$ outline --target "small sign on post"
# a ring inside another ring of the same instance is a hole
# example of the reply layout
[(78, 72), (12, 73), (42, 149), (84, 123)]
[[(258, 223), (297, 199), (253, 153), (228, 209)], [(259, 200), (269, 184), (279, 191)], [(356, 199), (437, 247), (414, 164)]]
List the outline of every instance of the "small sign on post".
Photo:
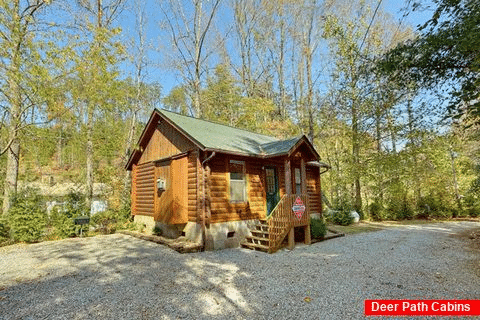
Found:
[(306, 208), (303, 202), (300, 197), (297, 197), (292, 207), (292, 210), (298, 219), (301, 219), (306, 209)]
[(82, 216), (74, 218), (74, 223), (75, 225), (79, 225), (81, 226), (81, 230), (80, 237), (82, 237), (83, 233), (83, 225), (85, 225), (89, 223), (90, 219), (90, 217), (86, 216)]

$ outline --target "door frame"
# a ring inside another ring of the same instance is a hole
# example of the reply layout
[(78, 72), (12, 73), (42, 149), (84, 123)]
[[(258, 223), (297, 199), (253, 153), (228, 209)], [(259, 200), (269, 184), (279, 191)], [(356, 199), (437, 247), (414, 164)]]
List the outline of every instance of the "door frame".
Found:
[[(278, 174), (278, 170), (276, 166), (270, 165), (266, 165), (268, 166), (264, 166), (265, 180), (265, 185), (266, 205), (265, 210), (267, 218), (268, 217), (278, 203), (280, 199), (280, 192)], [(272, 195), (269, 196), (268, 189), (267, 169), (273, 169), (274, 173), (274, 185), (275, 191)], [(272, 196), (273, 194), (273, 201), (274, 203), (270, 205), (271, 207), (269, 208), (269, 201), (272, 201)], [(270, 213), (269, 211), (270, 208)]]

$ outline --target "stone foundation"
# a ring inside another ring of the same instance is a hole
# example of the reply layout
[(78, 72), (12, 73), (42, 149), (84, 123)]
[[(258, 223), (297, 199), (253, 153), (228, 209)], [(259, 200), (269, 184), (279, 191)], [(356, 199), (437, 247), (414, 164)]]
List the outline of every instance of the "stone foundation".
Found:
[[(241, 241), (243, 241), (247, 235), (251, 235), (250, 228), (254, 226), (256, 220), (244, 220), (242, 221), (233, 221), (221, 223), (215, 223), (206, 228), (206, 235), (205, 250), (219, 250), (221, 249), (238, 247)], [(189, 222), (184, 229), (185, 235), (190, 241), (200, 242), (202, 239), (202, 230), (200, 224)]]
[(134, 222), (145, 227), (144, 232), (147, 234), (151, 234), (153, 233), (153, 229), (155, 226), (155, 222), (153, 216), (137, 215), (135, 215), (134, 218)]
[(154, 219), (152, 216), (136, 215), (134, 217), (134, 222), (144, 226), (144, 233), (149, 235), (153, 234), (153, 229), (156, 227), (160, 229), (163, 237), (174, 239), (180, 237), (186, 225), (184, 224), (171, 225), (163, 223), (158, 221), (154, 221)]
[[(210, 224), (210, 226), (206, 228), (206, 233), (205, 250), (217, 250), (238, 247), (247, 235), (251, 235), (250, 230), (255, 224), (255, 220), (244, 220), (240, 221), (234, 221)], [(155, 222), (153, 217), (150, 216), (134, 215), (134, 221), (145, 226), (145, 234), (152, 234), (153, 228), (156, 226), (162, 230), (162, 236), (170, 238), (176, 238), (183, 235), (189, 240), (201, 244), (202, 242), (202, 229), (200, 223), (188, 222), (187, 224), (173, 225), (164, 224), (160, 222)]]

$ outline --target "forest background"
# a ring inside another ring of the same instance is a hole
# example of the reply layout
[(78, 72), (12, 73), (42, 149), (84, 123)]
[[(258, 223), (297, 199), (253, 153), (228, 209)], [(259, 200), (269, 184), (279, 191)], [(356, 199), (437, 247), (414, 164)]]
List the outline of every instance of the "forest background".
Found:
[(0, 181), (4, 196), (2, 210), (5, 214), (14, 206), (19, 185), (42, 180), (46, 175), (58, 184), (70, 182), (85, 186), (83, 194), (88, 208), (94, 195), (94, 182), (109, 185), (109, 206), (114, 209), (129, 205), (130, 177), (124, 166), (153, 108), (160, 108), (282, 138), (305, 134), (313, 143), (324, 161), (333, 167), (322, 178), (322, 189), (332, 208), (354, 208), (365, 218), (376, 219), (446, 218), (478, 215), (480, 207), (480, 182), (478, 122), (463, 114), (451, 117), (452, 90), (459, 89), (456, 83), (444, 83), (428, 88), (412, 78), (400, 82), (376, 68), (379, 59), (399, 44), (412, 42), (423, 34), (408, 23), (407, 15), (428, 5), (408, 0), (402, 12), (388, 13), (380, 0), (293, 0), (271, 1), (170, 0), (158, 1), (126, 0), (0, 0)]

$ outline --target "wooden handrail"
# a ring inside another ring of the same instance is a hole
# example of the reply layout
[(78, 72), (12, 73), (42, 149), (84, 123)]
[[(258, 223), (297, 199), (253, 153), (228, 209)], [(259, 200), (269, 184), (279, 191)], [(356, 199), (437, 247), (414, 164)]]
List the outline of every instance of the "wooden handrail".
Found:
[[(272, 253), (278, 250), (286, 236), (293, 227), (298, 226), (306, 225), (310, 223), (310, 215), (308, 201), (308, 197), (305, 193), (301, 195), (284, 195), (275, 207), (269, 217), (267, 217), (267, 221), (269, 228), (269, 252)], [(297, 197), (300, 197), (306, 208), (306, 209), (301, 218), (297, 218), (293, 212), (292, 207)]]
[(283, 195), (283, 196), (279, 201), (271, 212), (267, 217), (266, 220), (268, 220), (272, 218), (274, 216), (275, 212), (279, 206), (280, 204), (284, 199), (287, 195)]

